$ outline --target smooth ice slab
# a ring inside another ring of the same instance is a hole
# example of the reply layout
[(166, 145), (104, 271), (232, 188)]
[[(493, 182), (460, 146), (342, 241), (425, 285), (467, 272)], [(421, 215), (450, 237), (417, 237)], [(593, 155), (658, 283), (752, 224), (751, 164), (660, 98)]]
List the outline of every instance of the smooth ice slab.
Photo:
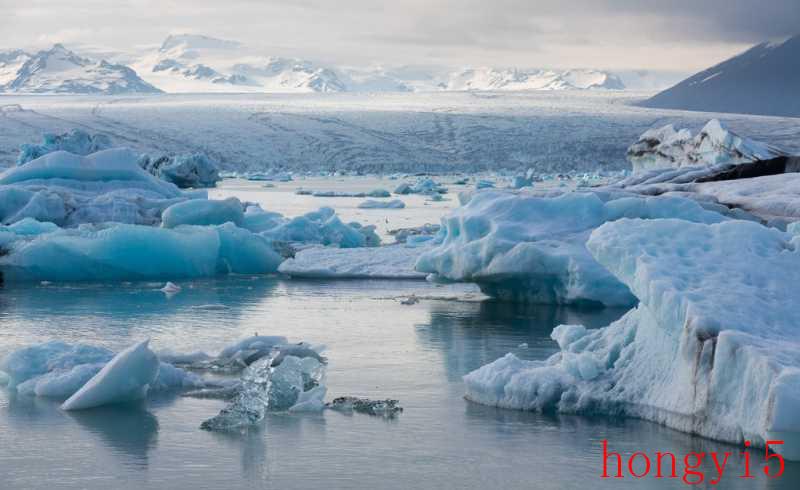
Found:
[(376, 279), (380, 278), (403, 279), (424, 279), (427, 274), (414, 270), (414, 264), (421, 254), (426, 248), (420, 247), (416, 248), (400, 244), (386, 246), (362, 248), (342, 249), (331, 247), (315, 247), (302, 250), (296, 253), (295, 257), (288, 259), (281, 264), (277, 271), (293, 277), (320, 278), (369, 278)]
[(62, 404), (61, 408), (65, 410), (78, 410), (141, 399), (145, 397), (150, 386), (157, 377), (159, 370), (159, 362), (157, 356), (149, 348), (148, 339), (120, 352), (80, 389)]

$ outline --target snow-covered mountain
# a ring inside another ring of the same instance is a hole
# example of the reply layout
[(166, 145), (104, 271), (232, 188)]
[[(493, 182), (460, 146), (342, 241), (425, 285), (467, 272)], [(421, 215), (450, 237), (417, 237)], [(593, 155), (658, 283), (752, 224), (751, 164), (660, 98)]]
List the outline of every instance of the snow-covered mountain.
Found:
[(619, 76), (605, 71), (587, 69), (559, 70), (503, 68), (463, 68), (459, 70), (440, 66), (366, 67), (327, 66), (304, 59), (268, 56), (241, 43), (197, 34), (177, 34), (168, 36), (160, 45), (149, 50), (115, 55), (116, 64), (84, 58), (59, 45), (33, 55), (20, 50), (0, 52), (0, 91), (32, 93), (115, 93), (164, 91), (170, 93), (239, 92), (266, 93), (356, 92), (478, 91), (624, 89), (625, 85)]
[(323, 66), (311, 61), (293, 58), (266, 57), (237, 42), (193, 34), (170, 35), (156, 51), (142, 57), (132, 65), (145, 80), (168, 92), (390, 92), (449, 90), (551, 90), (574, 89), (623, 89), (624, 85), (616, 75), (598, 70), (570, 70), (564, 71), (501, 69), (492, 68), (464, 69), (456, 72), (438, 67), (418, 68), (388, 68), (379, 66), (364, 68)]
[(30, 56), (17, 50), (15, 58), (9, 57), (0, 70), (0, 92), (29, 93), (109, 94), (138, 93), (156, 93), (161, 91), (143, 80), (130, 68), (123, 65), (110, 63), (104, 60), (97, 61), (81, 57), (59, 44), (55, 44), (51, 49), (42, 51)]
[(342, 91), (346, 88), (333, 71), (304, 60), (261, 56), (240, 43), (194, 34), (170, 35), (155, 52), (146, 55), (132, 65), (144, 79), (168, 92), (329, 92)]
[(753, 47), (743, 53), (694, 75), (642, 103), (648, 107), (704, 111), (800, 117), (800, 35), (779, 43), (763, 43)]
[(0, 52), (0, 88), (15, 79), (19, 70), (31, 57), (31, 55), (22, 50), (17, 49), (15, 50)]
[(596, 70), (569, 70), (565, 71), (543, 70), (530, 70), (483, 68), (470, 68), (451, 74), (445, 86), (445, 90), (554, 90), (577, 89), (605, 89), (621, 90), (626, 87), (617, 76), (607, 72)]

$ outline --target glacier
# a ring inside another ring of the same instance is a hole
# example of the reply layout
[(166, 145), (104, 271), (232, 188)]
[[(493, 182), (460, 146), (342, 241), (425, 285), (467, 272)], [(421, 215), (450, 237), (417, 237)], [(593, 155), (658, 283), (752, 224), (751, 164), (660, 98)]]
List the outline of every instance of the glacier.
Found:
[(694, 223), (679, 219), (623, 219), (602, 225), (592, 233), (587, 245), (591, 255), (635, 294), (640, 304), (610, 326), (590, 331), (579, 325), (562, 325), (551, 333), (562, 351), (543, 362), (520, 360), (511, 353), (464, 376), (467, 398), (483, 404), (520, 409), (631, 416), (655, 421), (679, 430), (737, 444), (747, 441), (762, 448), (767, 440), (780, 439), (785, 443), (772, 448), (789, 459), (800, 460), (800, 428), (796, 414), (800, 405), (800, 345), (796, 342), (800, 316), (793, 306), (794, 286), (800, 278), (800, 242), (797, 236), (747, 221), (732, 220), (716, 223)]
[(573, 192), (551, 197), (543, 197), (499, 191), (483, 191), (477, 193), (464, 205), (442, 219), (443, 237), (442, 243), (423, 253), (416, 262), (416, 270), (431, 274), (431, 280), (476, 282), (485, 294), (504, 300), (537, 303), (579, 304), (595, 306), (631, 306), (637, 301), (627, 287), (593, 259), (585, 245), (591, 231), (606, 222), (635, 217), (651, 219), (673, 217), (712, 224), (727, 219), (722, 214), (705, 209), (693, 200), (669, 196), (648, 197), (596, 192)]

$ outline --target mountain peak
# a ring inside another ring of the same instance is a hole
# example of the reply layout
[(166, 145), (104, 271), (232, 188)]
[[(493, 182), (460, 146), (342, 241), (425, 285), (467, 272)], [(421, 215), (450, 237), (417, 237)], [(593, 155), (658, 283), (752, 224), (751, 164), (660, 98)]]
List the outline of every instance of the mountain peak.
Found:
[(752, 47), (744, 52), (698, 73), (645, 101), (641, 104), (648, 107), (716, 112), (726, 112), (795, 117), (800, 117), (800, 34), (780, 42), (765, 42)]

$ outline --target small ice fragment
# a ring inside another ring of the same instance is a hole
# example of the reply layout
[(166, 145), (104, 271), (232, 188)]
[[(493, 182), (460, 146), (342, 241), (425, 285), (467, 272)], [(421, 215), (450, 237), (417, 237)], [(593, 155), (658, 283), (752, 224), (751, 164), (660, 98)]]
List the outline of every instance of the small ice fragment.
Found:
[(176, 294), (181, 291), (182, 288), (174, 283), (168, 281), (160, 290), (161, 291), (168, 295), (171, 295)]
[(355, 412), (390, 418), (395, 416), (403, 411), (403, 408), (399, 406), (399, 401), (394, 399), (374, 400), (349, 396), (339, 397), (327, 404), (326, 407), (334, 410), (346, 412)]
[(528, 348), (528, 344), (523, 342), (524, 343), (520, 343), (518, 346), (519, 349), (526, 349)]
[(419, 299), (417, 298), (415, 294), (411, 294), (410, 296), (405, 299), (401, 300), (400, 304), (405, 305), (413, 305), (419, 303)]

